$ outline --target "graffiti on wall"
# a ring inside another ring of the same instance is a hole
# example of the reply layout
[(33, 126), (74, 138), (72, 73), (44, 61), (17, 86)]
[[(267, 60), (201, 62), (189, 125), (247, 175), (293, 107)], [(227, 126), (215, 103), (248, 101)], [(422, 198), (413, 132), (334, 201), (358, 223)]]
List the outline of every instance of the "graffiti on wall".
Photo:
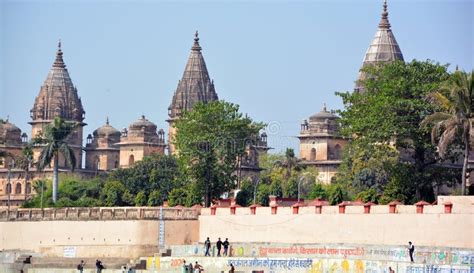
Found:
[[(389, 273), (389, 266), (397, 273), (474, 273), (474, 266), (468, 265), (438, 265), (390, 261), (379, 261), (373, 260), (336, 258), (330, 259), (320, 258), (301, 258), (292, 256), (284, 258), (258, 257), (251, 257), (243, 258), (239, 257), (219, 258), (195, 258), (208, 272), (216, 272), (227, 271), (232, 263), (237, 271), (249, 272), (254, 271), (261, 271), (271, 273)], [(161, 270), (175, 270), (181, 265), (184, 258), (178, 257), (161, 257)]]
[[(291, 244), (231, 244), (229, 253), (231, 257), (254, 258), (310, 258), (315, 260), (328, 259), (340, 259), (373, 261), (396, 262), (410, 262), (407, 248), (403, 247), (390, 247), (363, 245), (346, 246), (338, 245), (325, 245), (309, 244), (305, 245)], [(416, 247), (414, 258), (415, 263), (433, 265), (465, 265), (474, 266), (474, 251), (465, 249)], [(197, 245), (179, 246), (172, 247), (172, 254), (178, 256), (193, 256), (195, 257), (204, 256), (204, 248), (202, 244)], [(211, 249), (211, 256), (217, 256), (217, 251), (214, 244)], [(364, 273), (380, 272), (379, 269), (372, 271), (366, 265)]]
[(260, 268), (277, 269), (277, 268), (281, 269), (285, 269), (289, 270), (295, 268), (311, 268), (313, 262), (312, 259), (302, 259), (294, 258), (286, 259), (255, 258), (251, 259), (228, 259), (228, 265), (233, 264), (236, 268), (243, 267)]
[(364, 247), (350, 248), (335, 248), (319, 247), (291, 246), (289, 247), (259, 247), (259, 256), (264, 257), (269, 256), (269, 254), (287, 254), (314, 255), (318, 255), (339, 256), (343, 257), (354, 256), (364, 256)]

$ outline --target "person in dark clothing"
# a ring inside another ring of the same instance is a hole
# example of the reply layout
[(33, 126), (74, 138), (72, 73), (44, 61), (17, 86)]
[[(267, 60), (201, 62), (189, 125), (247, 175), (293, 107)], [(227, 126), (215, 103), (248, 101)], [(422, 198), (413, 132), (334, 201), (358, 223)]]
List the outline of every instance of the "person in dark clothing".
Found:
[(410, 240), (408, 247), (409, 254), (411, 262), (414, 262), (414, 260), (413, 256), (415, 248), (411, 241)]
[(222, 246), (222, 242), (220, 238), (219, 237), (217, 243), (216, 241), (217, 252), (217, 256), (221, 256), (220, 254)]
[(101, 273), (104, 268), (105, 268), (100, 260), (96, 260), (96, 265), (97, 273)]
[(224, 256), (228, 256), (228, 249), (230, 244), (228, 240), (228, 239), (227, 237), (223, 243), (224, 250), (223, 254)]
[(229, 271), (229, 273), (234, 273), (235, 271), (234, 265), (231, 263), (230, 266), (231, 267)]
[(81, 261), (77, 266), (77, 268), (79, 271), (81, 273), (83, 272), (85, 265), (85, 263), (82, 259)]
[(209, 239), (209, 237), (207, 237), (207, 238), (204, 244), (205, 244), (205, 256), (210, 256), (210, 249), (211, 243)]

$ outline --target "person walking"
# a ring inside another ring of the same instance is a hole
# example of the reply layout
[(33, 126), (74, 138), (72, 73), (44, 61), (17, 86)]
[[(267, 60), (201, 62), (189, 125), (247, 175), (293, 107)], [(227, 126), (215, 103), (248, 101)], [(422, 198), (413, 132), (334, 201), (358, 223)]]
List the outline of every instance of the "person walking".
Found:
[(230, 262), (230, 267), (231, 267), (229, 271), (229, 273), (235, 273), (235, 269), (233, 264), (231, 263)]
[(395, 273), (395, 272), (390, 266), (389, 269), (389, 273)]
[(205, 244), (205, 256), (210, 256), (210, 249), (211, 243), (209, 239), (209, 237), (207, 237), (207, 238), (204, 244)]
[(81, 262), (77, 265), (77, 269), (78, 269), (80, 273), (84, 273), (83, 272), (85, 265), (85, 263), (82, 259)]
[(217, 256), (221, 256), (220, 254), (222, 246), (222, 242), (220, 237), (219, 236), (217, 243), (216, 241), (217, 252)]
[(97, 273), (101, 273), (104, 268), (105, 268), (100, 260), (97, 259), (96, 262), (96, 267)]
[(223, 243), (224, 250), (223, 254), (224, 256), (228, 256), (228, 252), (229, 244), (230, 244), (227, 237)]
[(408, 248), (410, 259), (412, 263), (414, 262), (414, 258), (413, 258), (415, 247), (412, 243), (411, 241), (409, 242), (407, 243), (409, 243)]

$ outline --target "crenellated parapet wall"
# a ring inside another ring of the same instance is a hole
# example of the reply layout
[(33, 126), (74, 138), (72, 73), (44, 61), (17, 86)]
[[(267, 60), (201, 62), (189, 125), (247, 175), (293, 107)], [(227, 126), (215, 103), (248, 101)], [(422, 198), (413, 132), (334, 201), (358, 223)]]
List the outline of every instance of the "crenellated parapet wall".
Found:
[(197, 220), (201, 209), (177, 207), (173, 208), (167, 207), (164, 208), (160, 207), (96, 207), (92, 208), (74, 207), (66, 208), (23, 209), (17, 208), (9, 210), (5, 209), (0, 210), (0, 221), (52, 221), (56, 220), (61, 221), (67, 220), (72, 221), (105, 220), (192, 220)]
[(434, 205), (422, 203), (413, 205), (394, 204), (386, 205), (379, 205), (363, 203), (359, 204), (347, 203), (343, 202), (342, 204), (332, 206), (320, 204), (316, 205), (295, 204), (291, 206), (280, 206), (276, 205), (268, 207), (259, 206), (241, 207), (237, 205), (233, 206), (214, 206), (210, 208), (203, 208), (200, 215), (221, 215), (219, 216), (232, 215), (293, 215), (297, 214), (302, 215), (321, 214), (325, 215), (344, 214), (356, 215), (371, 214), (407, 214), (411, 215), (416, 214), (469, 214), (474, 217), (474, 205), (456, 205), (450, 202), (440, 205)]
[(405, 205), (395, 202), (388, 205), (378, 205), (353, 202), (344, 202), (335, 206), (328, 206), (323, 203), (313, 202), (305, 205), (301, 204), (295, 204), (287, 207), (275, 205), (268, 207), (255, 206), (243, 207), (236, 205), (227, 207), (217, 206), (202, 209), (199, 218), (200, 232), (199, 238), (201, 243), (208, 237), (215, 241), (217, 237), (226, 238), (233, 242), (244, 243), (278, 243), (301, 244), (364, 244), (387, 245), (403, 245), (412, 240), (417, 246), (440, 247), (474, 248), (474, 237), (471, 232), (474, 228), (474, 197), (444, 197), (438, 199), (437, 205), (432, 205), (425, 202), (421, 202), (414, 205)]

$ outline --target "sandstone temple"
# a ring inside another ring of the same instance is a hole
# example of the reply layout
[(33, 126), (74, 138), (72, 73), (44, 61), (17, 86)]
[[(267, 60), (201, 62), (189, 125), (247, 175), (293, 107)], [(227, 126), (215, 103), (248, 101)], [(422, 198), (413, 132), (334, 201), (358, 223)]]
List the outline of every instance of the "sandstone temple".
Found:
[[(168, 111), (168, 136), (164, 137), (166, 132), (144, 116), (139, 117), (126, 128), (120, 131), (113, 127), (107, 118), (104, 125), (88, 134), (84, 145), (85, 111), (76, 87), (70, 77), (63, 58), (61, 43), (59, 43), (55, 60), (42, 86), (30, 112), (31, 118), (31, 138), (41, 134), (45, 126), (58, 117), (81, 124), (68, 139), (77, 159), (76, 173), (83, 177), (93, 177), (99, 173), (119, 168), (126, 168), (154, 153), (175, 155), (176, 151), (171, 141), (176, 133), (173, 123), (186, 111), (190, 111), (198, 102), (205, 103), (218, 100), (218, 95), (205, 63), (197, 32), (182, 76), (173, 95)], [(321, 183), (330, 183), (342, 161), (342, 154), (348, 140), (339, 134), (339, 118), (335, 113), (324, 106), (322, 110), (303, 120), (298, 138), (300, 142), (299, 147), (300, 156), (304, 165), (318, 169)], [(18, 168), (11, 157), (0, 158), (0, 206), (18, 206), (32, 195), (32, 181), (53, 175), (51, 167), (39, 173), (32, 164), (28, 169)], [(365, 54), (361, 68), (369, 65), (405, 60), (389, 24), (387, 4), (385, 0), (376, 33)], [(263, 132), (256, 137), (255, 142), (247, 147), (246, 154), (240, 159), (237, 174), (239, 181), (246, 178), (256, 181), (260, 174), (259, 157), (270, 149), (267, 142), (267, 134)], [(7, 119), (0, 121), (0, 149), (16, 156), (21, 154), (28, 141), (28, 135)], [(364, 92), (364, 87), (360, 82), (367, 76), (360, 71), (353, 92)], [(66, 173), (71, 171), (64, 158), (59, 158), (60, 172)], [(468, 163), (470, 170), (474, 169), (474, 152)], [(40, 151), (36, 146), (33, 152), (34, 161), (38, 158)], [(82, 165), (84, 155), (86, 165)], [(474, 134), (471, 138), (474, 144)]]

